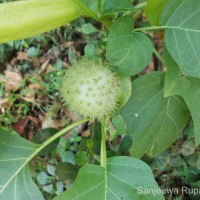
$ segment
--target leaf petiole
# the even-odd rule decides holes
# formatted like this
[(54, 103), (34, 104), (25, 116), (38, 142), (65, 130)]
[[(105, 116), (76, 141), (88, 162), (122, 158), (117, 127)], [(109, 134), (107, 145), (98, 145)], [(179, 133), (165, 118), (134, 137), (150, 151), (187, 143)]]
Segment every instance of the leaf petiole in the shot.
[(147, 6), (147, 2), (143, 2), (145, 3), (141, 3), (135, 6), (134, 8), (137, 10), (145, 8)]
[(162, 57), (156, 49), (154, 47), (153, 51), (155, 55), (160, 61), (160, 62), (164, 64), (164, 61)]
[(85, 118), (83, 119), (73, 123), (70, 125), (64, 128), (51, 137), (42, 144), (29, 158), (28, 161), (32, 160), (38, 153), (52, 142), (67, 132), (72, 129), (79, 125), (80, 125), (90, 120), (87, 118)]
[(101, 166), (105, 168), (106, 171), (107, 167), (107, 161), (106, 146), (106, 127), (104, 123), (102, 121), (101, 126), (101, 131), (102, 135), (101, 140), (101, 149), (100, 158)]
[(105, 0), (98, 0), (98, 14), (100, 19), (102, 12), (103, 14), (104, 1)]

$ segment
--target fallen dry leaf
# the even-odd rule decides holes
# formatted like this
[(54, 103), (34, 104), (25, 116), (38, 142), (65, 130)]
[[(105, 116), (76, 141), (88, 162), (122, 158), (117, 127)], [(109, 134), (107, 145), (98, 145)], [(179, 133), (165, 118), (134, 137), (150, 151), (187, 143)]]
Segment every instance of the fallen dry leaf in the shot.
[(21, 74), (20, 74), (16, 72), (9, 71), (5, 70), (7, 71), (4, 71), (4, 73), (7, 79), (6, 82), (5, 86), (5, 90), (9, 90), (14, 91), (20, 88), (20, 82), (22, 81), (22, 77)]
[(90, 131), (88, 130), (84, 131), (82, 131), (81, 135), (82, 137), (86, 137), (86, 138), (90, 136)]
[(32, 140), (33, 137), (35, 132), (40, 131), (41, 129), (41, 124), (42, 126), (41, 120), (37, 117), (35, 117), (28, 115), (22, 119), (20, 119), (17, 123), (16, 122), (13, 126), (14, 129), (17, 133), (26, 138), (29, 140)]
[(50, 59), (47, 59), (42, 65), (40, 71), (39, 69), (38, 75), (40, 75), (44, 72), (45, 72), (48, 66)]
[(18, 52), (16, 57), (11, 61), (11, 65), (13, 65), (19, 60), (24, 60), (31, 61), (33, 60), (29, 58), (27, 52)]
[(21, 135), (23, 135), (25, 128), (30, 119), (30, 116), (26, 116), (26, 117), (20, 120), (16, 123), (13, 125), (14, 130)]
[(28, 87), (29, 89), (34, 90), (42, 90), (42, 86), (38, 84), (34, 84), (36, 83), (32, 84), (29, 84)]
[(2, 113), (4, 113), (6, 108), (7, 108), (11, 105), (8, 100), (9, 99), (1, 98), (0, 99), (0, 109)]

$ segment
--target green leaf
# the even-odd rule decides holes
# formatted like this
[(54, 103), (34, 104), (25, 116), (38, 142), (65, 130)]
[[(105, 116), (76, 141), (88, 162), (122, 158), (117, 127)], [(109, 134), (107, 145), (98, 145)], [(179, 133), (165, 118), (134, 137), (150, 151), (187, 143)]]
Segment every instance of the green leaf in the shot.
[(123, 12), (127, 11), (131, 11), (135, 10), (134, 7), (130, 4), (129, 0), (105, 0), (104, 3), (104, 10), (102, 14), (103, 15), (109, 15), (113, 13)]
[[(33, 142), (36, 143), (42, 144), (44, 142), (49, 138), (58, 132), (58, 129), (52, 128), (48, 128), (44, 129), (38, 132), (34, 135)], [(59, 138), (57, 139), (51, 143), (40, 152), (39, 153), (38, 155), (47, 155), (52, 152), (52, 150), (56, 148), (59, 142)]]
[(50, 182), (50, 177), (43, 171), (42, 171), (38, 174), (37, 178), (37, 182), (38, 180), (39, 184), (44, 185)]
[(37, 57), (39, 52), (38, 49), (34, 48), (36, 47), (32, 47), (27, 50), (28, 56), (32, 58), (36, 58)]
[[(165, 26), (166, 27), (165, 36), (165, 42), (166, 46), (173, 58), (179, 66), (182, 72), (190, 76), (196, 77), (200, 77), (200, 57), (199, 59), (200, 51), (200, 26), (199, 22), (200, 14), (199, 9), (200, 11), (200, 5), (199, 0), (184, 0), (176, 9), (167, 22)], [(170, 14), (172, 12), (169, 10)], [(167, 12), (167, 10), (164, 11)]]
[(69, 180), (69, 179), (74, 181), (77, 175), (78, 171), (78, 169), (73, 165), (69, 163), (63, 162), (61, 163), (59, 163), (56, 167), (56, 173), (60, 180), (63, 181)]
[(181, 166), (184, 165), (184, 161), (185, 162), (181, 156), (180, 155), (180, 154), (177, 155), (170, 158), (170, 163), (168, 164), (172, 167), (176, 168)]
[(65, 147), (64, 149), (64, 153), (62, 157), (62, 161), (64, 162), (71, 163), (73, 165), (75, 165), (75, 159), (74, 154), (70, 151), (65, 151)]
[(0, 188), (0, 199), (3, 200), (13, 199), (18, 200), (30, 200), (34, 199), (43, 200), (43, 199), (39, 191), (30, 177), (26, 169), (27, 165), (32, 159), (35, 156), (44, 148), (50, 143), (68, 131), (77, 126), (87, 121), (89, 119), (83, 119), (72, 124), (63, 129), (43, 143), (42, 145), (35, 144), (21, 137), (13, 131), (7, 131), (3, 129), (0, 129)]
[(53, 165), (52, 164), (48, 164), (47, 167), (47, 171), (51, 176), (55, 176), (56, 167)]
[(25, 167), (30, 157), (35, 151), (39, 146), (26, 140), (22, 138), (14, 132), (6, 131), (0, 128), (0, 186), (0, 199), (3, 200), (11, 199), (20, 200), (33, 200), (31, 199), (44, 200), (40, 192), (31, 178), (28, 171), (27, 167)]
[(183, 1), (184, 0), (175, 0), (177, 1), (172, 0), (168, 0), (166, 4), (165, 5), (164, 9), (162, 11), (160, 18), (160, 23), (158, 24), (165, 25), (169, 19), (172, 15), (177, 9)]
[(165, 50), (164, 55), (165, 63), (167, 67), (165, 82), (165, 96), (176, 95), (180, 95), (185, 101), (191, 113), (193, 119), (194, 125), (195, 137), (195, 141), (196, 145), (200, 145), (200, 111), (199, 113), (200, 105), (200, 100), (199, 102), (200, 96), (199, 89), (200, 83), (200, 79), (183, 75), (178, 66), (173, 59), (167, 50)]
[(121, 115), (117, 115), (116, 117), (115, 115), (112, 119), (112, 123), (113, 125), (116, 129), (116, 133), (114, 134), (118, 135), (121, 135), (125, 133), (126, 131), (126, 126)]
[(169, 152), (166, 151), (160, 154), (156, 157), (153, 159), (153, 168), (158, 170), (162, 170), (163, 169), (169, 164), (170, 160), (170, 156)]
[(180, 151), (183, 156), (189, 156), (193, 154), (195, 152), (195, 148), (194, 141), (190, 140), (186, 141), (182, 144)]
[[(40, 200), (44, 200), (41, 193), (31, 178), (28, 170), (27, 167), (25, 167), (19, 172), (17, 176), (16, 176), (10, 181), (8, 186), (2, 191), (0, 193), (0, 199), (3, 200), (9, 200), (13, 199), (18, 200), (31, 200), (35, 199)], [(2, 175), (1, 178), (3, 177)]]
[(89, 34), (94, 33), (98, 31), (92, 24), (88, 23), (87, 23), (83, 25), (82, 24), (81, 31), (85, 34)]
[(142, 3), (147, 2), (147, 0), (139, 0), (138, 3)]
[(79, 4), (80, 10), (81, 12), (81, 8), (83, 12), (84, 10), (84, 14), (80, 16), (88, 16), (92, 17), (98, 21), (99, 19), (97, 15), (98, 3), (98, 1), (88, 0), (72, 0), (76, 3), (77, 3), (78, 6)]
[(119, 103), (120, 107), (122, 107), (126, 104), (128, 100), (131, 96), (132, 90), (132, 86), (130, 77), (120, 77), (122, 76), (119, 77), (120, 83), (120, 92)]
[(164, 98), (164, 91), (163, 87), (164, 77), (164, 72), (155, 72), (143, 76), (137, 79), (132, 83), (133, 89), (133, 93), (127, 104), (121, 109), (121, 114), (127, 126), (127, 133), (133, 137), (133, 143), (130, 152), (132, 156), (140, 158), (146, 153), (154, 156), (162, 152), (168, 147), (179, 137), (189, 118), (189, 114), (185, 105), (181, 98), (174, 96), (168, 98)]
[(116, 22), (114, 24), (112, 27), (108, 37), (107, 46), (107, 57), (113, 66), (113, 70), (118, 72), (122, 75), (129, 76), (134, 75), (138, 73), (144, 69), (149, 63), (153, 52), (153, 46), (151, 40), (145, 35), (143, 33), (133, 32), (133, 26), (134, 22), (132, 17), (130, 16), (126, 16), (121, 18)]
[(89, 154), (85, 151), (78, 151), (75, 156), (76, 165), (77, 163), (80, 167), (81, 166), (87, 163), (89, 158)]
[(49, 184), (42, 186), (42, 189), (46, 192), (50, 194), (52, 194), (52, 192), (54, 192), (53, 188), (53, 184)]
[(97, 11), (98, 7), (98, 1), (90, 0), (79, 0), (81, 3), (85, 5), (90, 9), (94, 11)]
[(109, 136), (109, 140), (112, 141), (116, 138), (117, 135), (122, 135), (126, 133), (126, 125), (123, 120), (121, 115), (117, 114), (119, 115), (115, 115), (112, 119), (112, 123), (111, 123), (106, 127), (108, 132), (110, 133)]
[(107, 172), (103, 167), (95, 165), (91, 165), (87, 164), (80, 169), (78, 176), (74, 184), (70, 189), (63, 193), (59, 196), (54, 199), (57, 200), (64, 200), (68, 199), (73, 200), (93, 200), (94, 198), (97, 200), (114, 200), (118, 199), (129, 200), (135, 199), (133, 200), (165, 200), (161, 193), (156, 195), (152, 194), (145, 194), (138, 189), (145, 189), (149, 188), (158, 189), (157, 183), (155, 181), (151, 169), (144, 162), (134, 158), (128, 157), (114, 157), (108, 159), (107, 166)]
[(153, 27), (154, 26), (160, 25), (159, 24), (160, 20), (160, 16), (163, 9), (168, 0), (148, 0), (148, 2), (145, 10), (147, 17), (147, 18)]
[(118, 151), (120, 154), (127, 155), (128, 154), (129, 156), (129, 151), (132, 145), (133, 140), (131, 136), (129, 135), (125, 135), (120, 143), (120, 145)]
[(56, 185), (57, 190), (56, 193), (58, 195), (62, 193), (64, 189), (64, 185), (63, 182), (59, 181), (61, 182), (57, 182)]
[(73, 0), (47, 0), (49, 1), (43, 0), (30, 0), (28, 1), (18, 1), (7, 3), (0, 4), (0, 43), (6, 42), (8, 41), (22, 39), (36, 35), (59, 27), (66, 24), (82, 15), (89, 15)]
[(94, 58), (96, 55), (97, 57), (98, 51), (95, 45), (93, 44), (87, 44), (84, 48), (84, 55), (85, 57)]

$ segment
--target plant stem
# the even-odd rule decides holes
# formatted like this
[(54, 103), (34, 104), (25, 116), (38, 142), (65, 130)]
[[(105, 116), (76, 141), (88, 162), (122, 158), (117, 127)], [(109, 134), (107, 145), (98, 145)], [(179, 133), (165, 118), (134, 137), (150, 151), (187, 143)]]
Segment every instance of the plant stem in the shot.
[(107, 162), (106, 147), (106, 130), (105, 125), (103, 122), (101, 125), (102, 138), (101, 136), (101, 149), (100, 158), (101, 166), (105, 168), (106, 171), (107, 167)]
[(105, 0), (98, 0), (98, 13), (100, 18), (101, 16), (102, 12), (103, 14), (104, 1)]
[(30, 161), (31, 160), (43, 149), (47, 146), (52, 142), (67, 132), (72, 129), (79, 125), (88, 121), (90, 120), (87, 118), (84, 119), (80, 120), (64, 128), (51, 137), (42, 144), (29, 158), (28, 160)]
[(112, 21), (108, 18), (110, 17), (101, 17), (101, 13), (103, 12), (103, 8), (104, 0), (98, 0), (98, 9), (99, 11), (97, 15), (95, 12), (94, 12), (84, 4), (79, 1), (80, 0), (75, 0), (75, 1), (87, 14), (88, 15), (84, 17), (91, 17), (97, 21), (102, 23), (108, 30), (110, 29), (112, 25)]
[(160, 61), (160, 62), (164, 64), (164, 61), (162, 57), (156, 49), (154, 47), (153, 51), (156, 56)]
[(143, 2), (145, 3), (141, 3), (135, 6), (135, 9), (140, 10), (138, 9), (142, 9), (147, 6), (147, 2)]
[(137, 28), (133, 30), (136, 31), (143, 31), (156, 30), (162, 30), (168, 27), (164, 26), (155, 26), (153, 27), (147, 27)]
[(50, 165), (55, 166), (57, 165), (52, 163), (51, 163), (40, 158), (35, 158), (36, 161)]
[(135, 20), (139, 17), (140, 17), (143, 12), (143, 10), (137, 10), (133, 16), (133, 17)]
[(88, 17), (89, 16), (98, 21), (99, 19), (99, 18), (96, 14), (95, 12), (94, 12), (84, 4), (82, 3), (80, 2), (82, 1), (76, 0), (74, 1), (89, 15), (85, 17)]

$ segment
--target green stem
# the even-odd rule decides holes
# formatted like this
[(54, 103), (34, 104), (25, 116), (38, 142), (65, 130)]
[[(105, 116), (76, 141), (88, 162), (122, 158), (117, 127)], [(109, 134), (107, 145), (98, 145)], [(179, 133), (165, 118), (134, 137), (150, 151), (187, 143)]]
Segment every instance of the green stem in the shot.
[(142, 9), (147, 6), (147, 2), (143, 2), (145, 3), (141, 3), (135, 6), (135, 9), (140, 10), (138, 9)]
[(99, 18), (96, 14), (95, 12), (94, 12), (89, 8), (78, 0), (75, 0), (75, 2), (89, 15), (85, 17), (91, 16), (89, 17), (91, 17), (97, 21), (99, 20)]
[(106, 128), (104, 123), (102, 123), (101, 126), (102, 137), (101, 138), (101, 151), (100, 158), (101, 166), (105, 168), (106, 171), (107, 167), (107, 162), (106, 147)]
[(84, 123), (90, 120), (88, 118), (84, 118), (86, 119), (83, 119), (79, 121), (75, 122), (72, 124), (64, 128), (51, 137), (42, 144), (29, 158), (29, 161), (33, 159), (38, 153), (52, 142), (67, 132), (72, 129), (79, 125)]
[(98, 12), (99, 16), (100, 17), (103, 12), (104, 2), (104, 0), (98, 0), (98, 10), (99, 14)]
[[(85, 17), (91, 17), (97, 21), (102, 23), (107, 29), (110, 29), (112, 25), (112, 21), (107, 17), (100, 17), (101, 13), (98, 13), (98, 15), (85, 5), (78, 0), (75, 0), (75, 1), (88, 15)], [(99, 0), (98, 6), (100, 10), (100, 12), (103, 12), (103, 8), (104, 0)]]
[(137, 10), (137, 12), (135, 12), (134, 16), (133, 14), (133, 18), (136, 20), (139, 16), (140, 17), (143, 12), (142, 10)]
[(156, 49), (154, 47), (153, 51), (156, 56), (160, 61), (160, 62), (164, 64), (164, 61), (162, 57)]
[(137, 28), (133, 30), (136, 31), (143, 31), (156, 30), (162, 30), (168, 27), (164, 26), (155, 26), (153, 27), (147, 27)]

